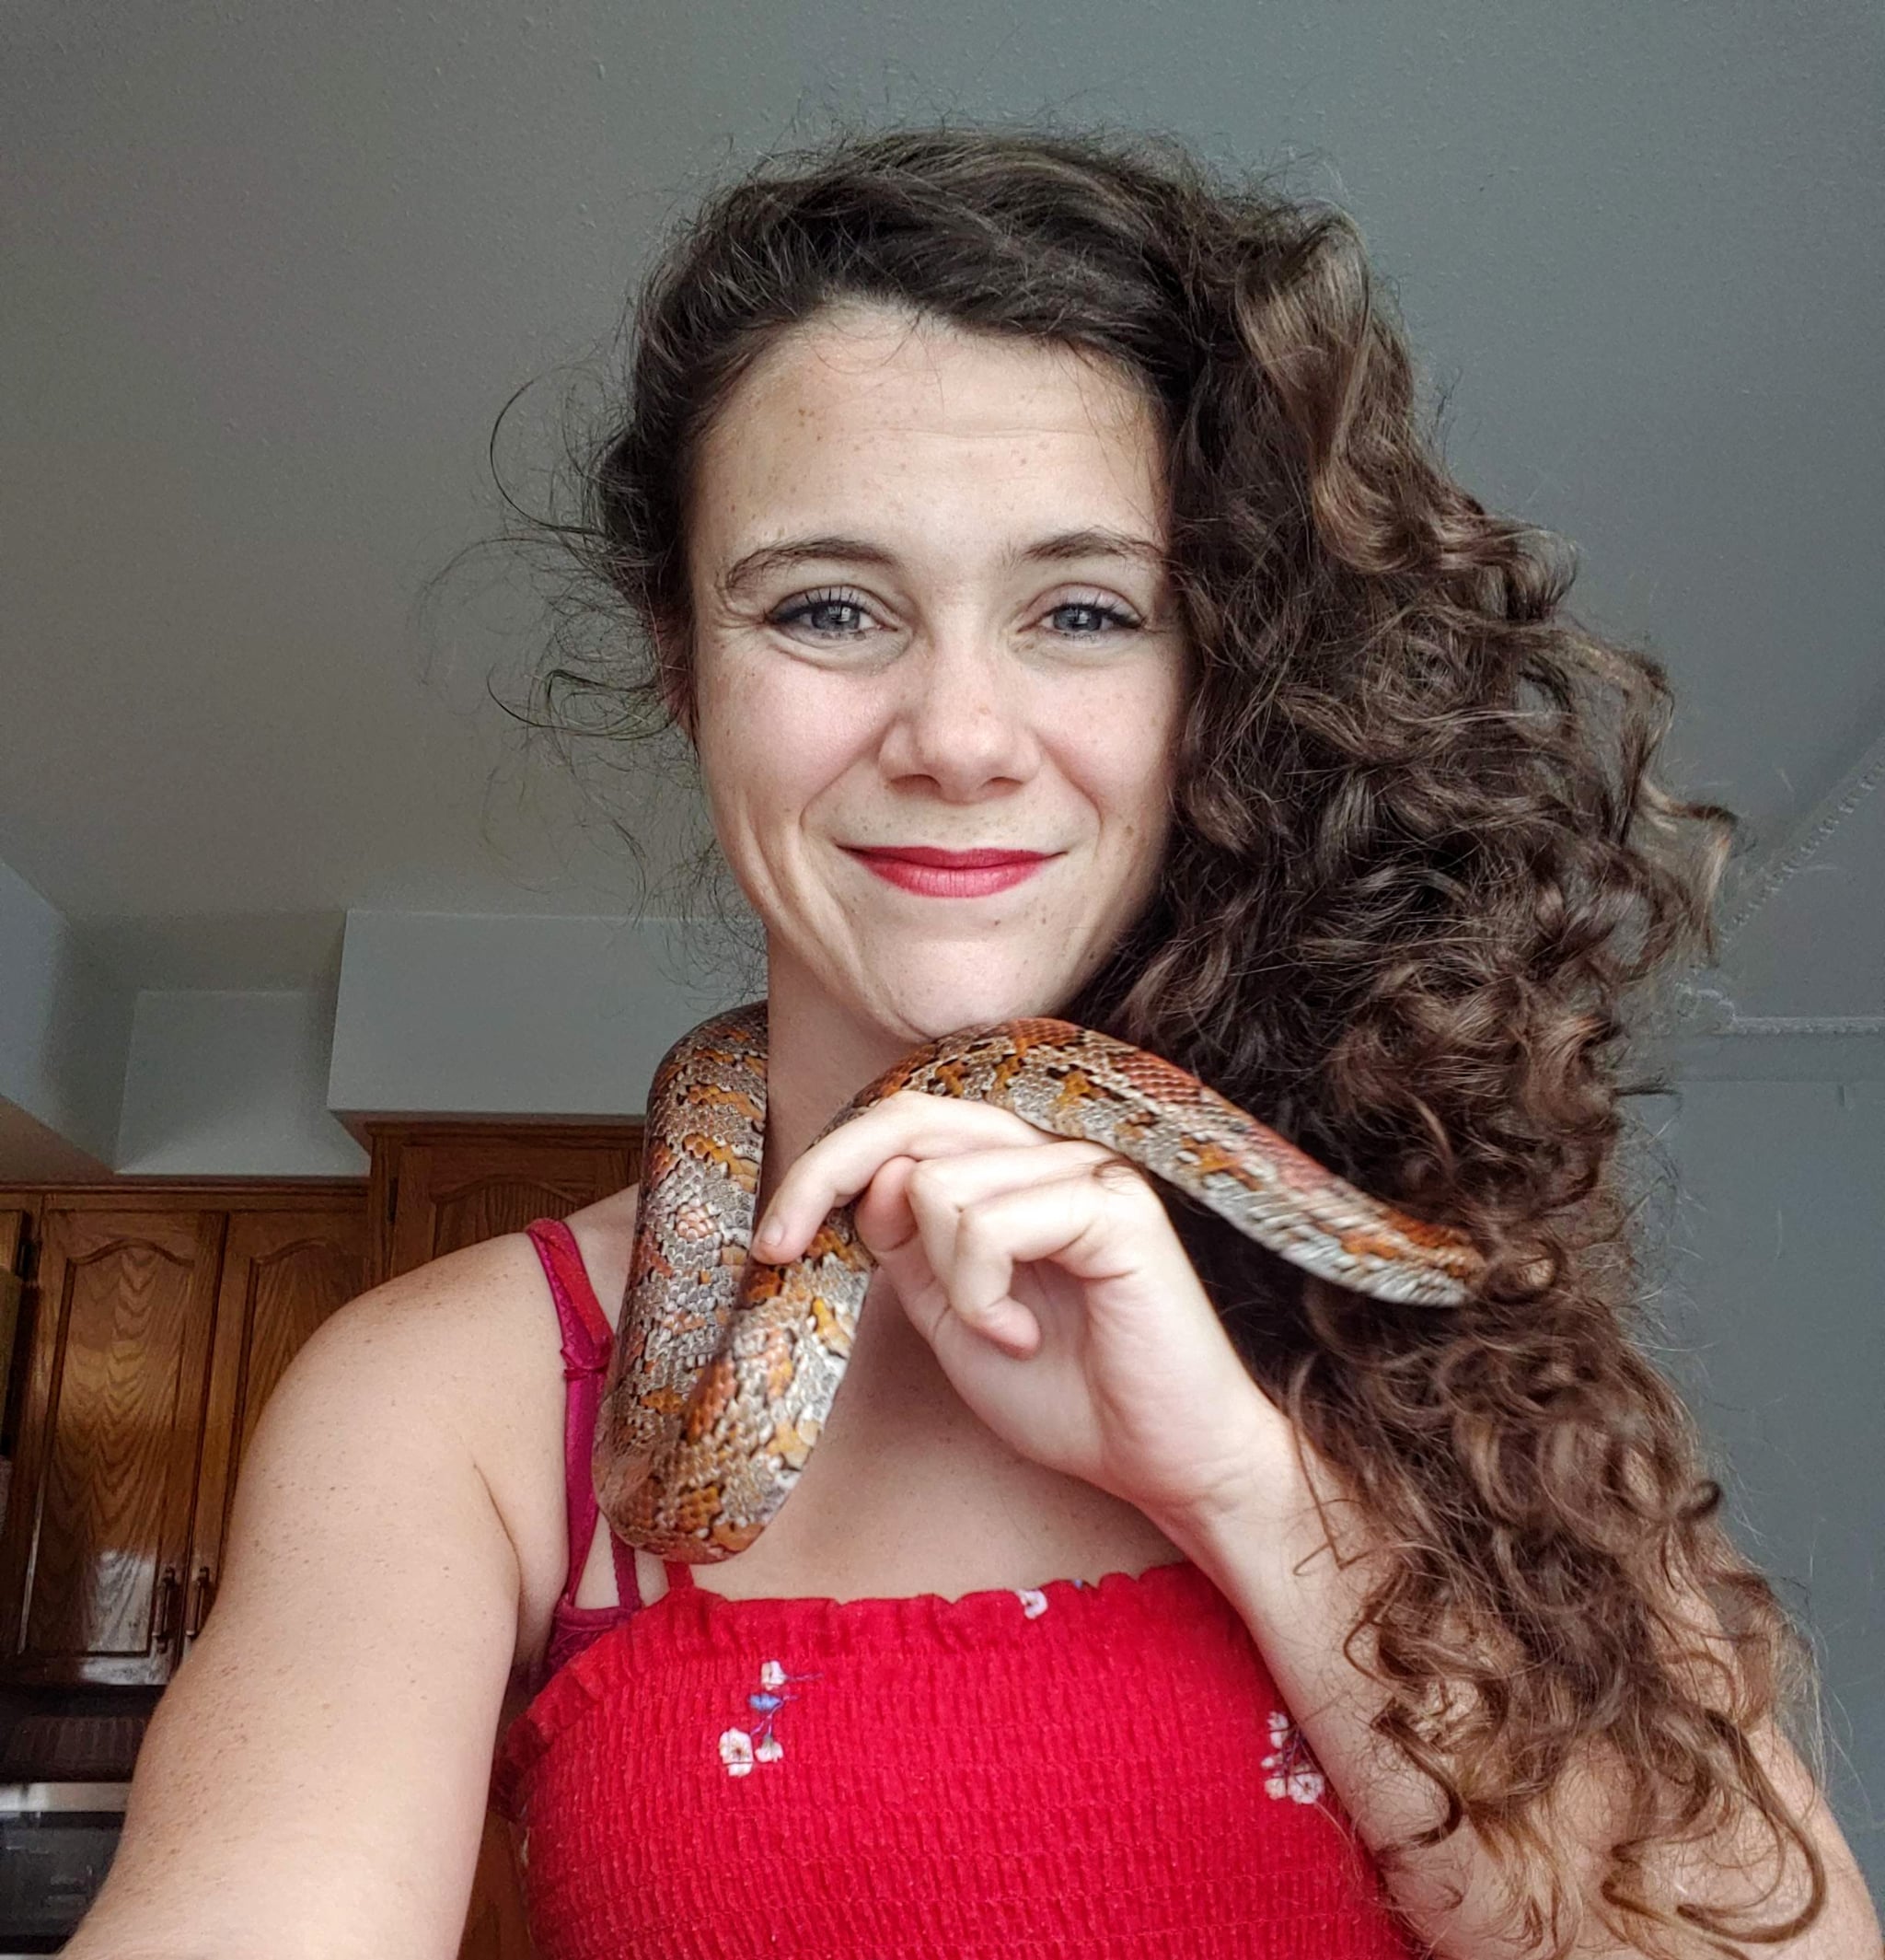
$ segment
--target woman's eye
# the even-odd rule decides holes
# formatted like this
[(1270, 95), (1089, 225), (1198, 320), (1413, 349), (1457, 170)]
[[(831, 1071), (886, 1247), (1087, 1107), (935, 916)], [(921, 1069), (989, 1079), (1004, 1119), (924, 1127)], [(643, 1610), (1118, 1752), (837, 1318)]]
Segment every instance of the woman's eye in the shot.
[(861, 601), (838, 594), (813, 594), (779, 609), (769, 616), (769, 623), (780, 626), (789, 626), (804, 622), (814, 633), (827, 638), (858, 637), (857, 628), (852, 625), (832, 626), (825, 622), (833, 612), (861, 616), (864, 610)]
[[(1137, 618), (1118, 608), (1100, 600), (1066, 601), (1053, 609), (1050, 618), (1070, 613), (1086, 615), (1091, 619), (1109, 622), (1115, 629), (1136, 630), (1141, 623)], [(1094, 637), (1090, 631), (1075, 632), (1074, 637)]]

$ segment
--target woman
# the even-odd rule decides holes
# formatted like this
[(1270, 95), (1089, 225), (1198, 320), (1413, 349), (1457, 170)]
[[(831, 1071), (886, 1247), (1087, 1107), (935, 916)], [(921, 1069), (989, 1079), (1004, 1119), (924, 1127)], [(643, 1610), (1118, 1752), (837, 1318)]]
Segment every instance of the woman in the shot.
[[(1211, 180), (1182, 152), (1063, 137), (913, 131), (850, 141), (715, 196), (647, 284), (629, 412), (597, 450), (584, 560), (627, 604), (653, 657), (638, 679), (613, 647), (604, 683), (675, 718), (694, 747), (721, 849), (766, 929), (769, 1044), (759, 1254), (787, 1259), (844, 1198), (878, 1264), (843, 1395), (789, 1505), (749, 1549), (693, 1570), (626, 1552), (594, 1515), (576, 1390), (567, 1407), (544, 1273), (571, 1340), (623, 1294), (638, 1193), (442, 1259), (350, 1304), (294, 1362), (245, 1465), (220, 1606), (151, 1724), (117, 1865), (72, 1954), (450, 1954), (460, 1925), (501, 1718), (500, 1793), (523, 1823), (534, 1927), (546, 1960), (605, 1953), (1698, 1953), (1876, 1954), (1879, 1927), (1812, 1776), (1780, 1735), (1806, 1657), (1767, 1584), (1729, 1547), (1685, 1411), (1631, 1344), (1615, 1061), (1624, 994), (1706, 929), (1729, 818), (1662, 794), (1647, 773), (1668, 709), (1658, 668), (1579, 630), (1538, 533), (1490, 515), (1440, 471), (1414, 428), (1409, 365), (1345, 218)], [(903, 1053), (953, 1028), (1047, 1012), (1119, 1035), (1186, 1068), (1366, 1189), (1472, 1234), (1488, 1277), (1460, 1309), (1392, 1307), (1287, 1269), (1097, 1145), (1052, 1140), (990, 1105), (895, 1096), (813, 1144), (825, 1120)], [(1001, 876), (919, 861), (994, 851)]]

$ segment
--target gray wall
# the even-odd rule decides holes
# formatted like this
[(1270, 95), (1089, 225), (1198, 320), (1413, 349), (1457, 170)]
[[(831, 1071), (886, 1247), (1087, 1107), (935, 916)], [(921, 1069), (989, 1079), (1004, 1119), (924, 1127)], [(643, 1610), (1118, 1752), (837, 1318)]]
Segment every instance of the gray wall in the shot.
[(1663, 1193), (1651, 1241), (1663, 1293), (1652, 1303), (1669, 1346), (1658, 1358), (1681, 1386), (1712, 1443), (1733, 1534), (1807, 1623), (1822, 1662), (1828, 1769), (1835, 1810), (1877, 1896), (1885, 1894), (1885, 1592), (1879, 1552), (1885, 1542), (1885, 1457), (1879, 1420), (1885, 1395), (1885, 1080), (1692, 1080), (1651, 1107), (1678, 1180), (1672, 1201)]

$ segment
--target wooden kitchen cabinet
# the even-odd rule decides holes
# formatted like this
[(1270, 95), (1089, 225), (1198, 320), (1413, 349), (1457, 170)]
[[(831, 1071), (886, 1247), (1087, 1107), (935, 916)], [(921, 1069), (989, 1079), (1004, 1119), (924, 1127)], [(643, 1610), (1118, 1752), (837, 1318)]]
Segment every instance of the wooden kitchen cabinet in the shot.
[(643, 1125), (636, 1123), (527, 1128), (467, 1124), (383, 1124), (373, 1128), (371, 1210), (376, 1224), (372, 1275), (375, 1283), (485, 1238), (519, 1231), (538, 1216), (561, 1217), (624, 1189), (639, 1176)]
[[(642, 1126), (391, 1122), (371, 1126), (371, 1173), (364, 1182), (147, 1185), (0, 1190), (0, 1254), (33, 1267), (23, 1297), (17, 1376), (0, 1426), (17, 1444), (0, 1539), (0, 1686), (48, 1692), (97, 1687), (162, 1687), (211, 1611), (238, 1472), (261, 1408), (295, 1353), (330, 1313), (383, 1280), (542, 1216), (563, 1216), (633, 1183), (642, 1157)], [(459, 1960), (532, 1960), (509, 1826), (487, 1815)]]
[(361, 1181), (148, 1184), (0, 1191), (1, 1235), (16, 1248), (22, 1235), (36, 1264), (17, 1347), (21, 1375), (10, 1402), (15, 1450), (0, 1540), (0, 1684), (16, 1687), (163, 1686), (197, 1636), (213, 1604), (238, 1469), (261, 1408), (294, 1354), (328, 1315), (382, 1279), (544, 1215), (564, 1215), (631, 1183), (640, 1157), (641, 1125), (533, 1126), (397, 1122), (375, 1127), (370, 1178)]
[(37, 1252), (13, 1471), (0, 1547), (0, 1678), (14, 1687), (162, 1686), (201, 1629), (214, 1595), (237, 1469), (260, 1408), (293, 1353), (322, 1318), (364, 1288), (366, 1227), (361, 1188), (45, 1191), (36, 1206)]

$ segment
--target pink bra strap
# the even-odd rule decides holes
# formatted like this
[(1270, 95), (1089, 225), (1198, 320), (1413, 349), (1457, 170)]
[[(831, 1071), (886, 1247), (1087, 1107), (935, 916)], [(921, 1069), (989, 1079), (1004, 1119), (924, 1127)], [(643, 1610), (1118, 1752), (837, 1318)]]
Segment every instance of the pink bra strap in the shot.
[[(612, 1332), (597, 1301), (573, 1235), (562, 1219), (540, 1218), (526, 1227), (543, 1266), (559, 1317), (566, 1383), (565, 1472), (570, 1554), (563, 1602), (572, 1607), (598, 1516), (591, 1465), (594, 1433), (604, 1379), (612, 1346)], [(612, 1532), (609, 1536), (619, 1601), (625, 1612), (640, 1608), (642, 1601), (632, 1548)]]

